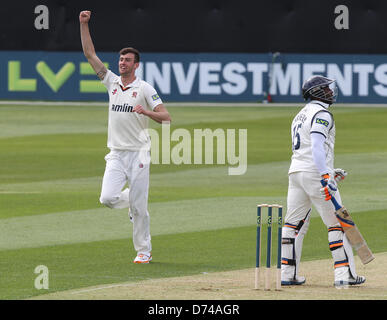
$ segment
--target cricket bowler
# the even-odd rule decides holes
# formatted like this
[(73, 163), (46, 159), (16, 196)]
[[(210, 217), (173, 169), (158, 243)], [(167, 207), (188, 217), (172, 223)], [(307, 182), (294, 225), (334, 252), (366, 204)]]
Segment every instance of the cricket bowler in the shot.
[[(80, 24), (80, 31), (83, 53), (101, 81), (107, 89), (109, 96), (108, 133), (107, 146), (111, 151), (105, 156), (106, 166), (101, 189), (100, 202), (108, 207), (118, 209), (130, 207), (128, 213), (133, 225), (133, 242), (137, 255), (133, 262), (141, 264), (148, 263), (152, 260), (151, 249), (150, 221), (148, 209), (148, 200), (150, 157), (150, 138), (147, 132), (149, 118), (159, 123), (172, 121), (170, 116), (161, 99), (154, 88), (146, 82), (140, 79), (135, 75), (135, 71), (139, 67), (140, 55), (138, 51), (131, 47), (123, 48), (119, 53), (119, 76), (106, 68), (96, 54), (90, 34), (88, 25), (91, 15), (91, 11), (82, 11), (79, 16)], [(127, 183), (129, 188), (124, 188)]]

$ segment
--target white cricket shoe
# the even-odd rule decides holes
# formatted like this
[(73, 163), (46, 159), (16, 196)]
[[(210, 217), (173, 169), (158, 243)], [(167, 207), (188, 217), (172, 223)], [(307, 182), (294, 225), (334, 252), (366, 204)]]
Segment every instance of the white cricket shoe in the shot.
[(294, 278), (281, 280), (281, 286), (285, 286), (300, 285), (304, 284), (306, 282), (306, 278), (302, 276), (298, 276)]
[(340, 289), (347, 289), (349, 285), (350, 279), (349, 267), (341, 267), (340, 268), (336, 268), (334, 271), (334, 284), (335, 288)]
[(351, 276), (349, 280), (349, 285), (358, 285), (363, 284), (366, 280), (367, 279), (363, 276), (358, 276), (355, 278)]
[(135, 223), (133, 221), (133, 216), (131, 212), (130, 208), (129, 206), (128, 212), (128, 216), (130, 220), (131, 223)]
[(139, 264), (148, 264), (152, 259), (152, 255), (150, 254), (151, 255), (142, 254), (138, 254), (134, 260), (133, 262)]

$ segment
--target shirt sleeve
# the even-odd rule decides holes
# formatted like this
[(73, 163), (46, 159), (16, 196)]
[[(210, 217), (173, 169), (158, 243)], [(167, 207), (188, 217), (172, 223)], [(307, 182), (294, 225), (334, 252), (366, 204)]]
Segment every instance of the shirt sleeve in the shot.
[(144, 83), (143, 90), (145, 99), (149, 108), (152, 110), (158, 105), (163, 103), (157, 92), (152, 86), (145, 82), (142, 83)]
[(326, 153), (324, 147), (325, 140), (324, 136), (317, 132), (312, 132), (311, 135), (312, 154), (314, 162), (315, 165), (321, 176), (322, 175), (328, 173), (329, 171), (326, 164)]
[(110, 89), (114, 81), (116, 80), (117, 76), (111, 70), (107, 70), (107, 72), (103, 80), (101, 80), (102, 84), (107, 88), (108, 92), (110, 92)]
[(332, 128), (333, 124), (333, 119), (332, 115), (328, 112), (322, 111), (324, 112), (318, 112), (313, 118), (311, 126), (310, 134), (315, 133), (323, 135), (326, 138), (328, 135), (330, 129)]

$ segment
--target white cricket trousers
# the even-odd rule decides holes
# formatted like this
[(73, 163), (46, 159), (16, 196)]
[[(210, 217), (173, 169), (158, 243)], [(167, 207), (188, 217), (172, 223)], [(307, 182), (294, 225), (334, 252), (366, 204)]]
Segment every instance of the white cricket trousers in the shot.
[[(289, 181), (287, 201), (287, 214), (285, 218), (285, 221), (292, 224), (298, 224), (301, 220), (305, 218), (306, 212), (314, 206), (320, 215), (325, 225), (328, 227), (339, 225), (339, 222), (335, 215), (335, 208), (331, 201), (326, 201), (321, 194), (319, 189), (322, 188), (320, 180), (322, 179), (318, 174), (310, 172), (297, 172), (289, 175)], [(334, 196), (339, 203), (341, 203), (341, 199), (339, 191), (338, 189)]]
[[(283, 254), (282, 259), (282, 272), (283, 278), (297, 277), (302, 250), (303, 239), (308, 229), (310, 220), (310, 213), (313, 205), (315, 207), (322, 219), (328, 230), (328, 235), (329, 245), (332, 252), (332, 256), (335, 264), (335, 268), (348, 265), (353, 276), (356, 276), (355, 266), (352, 248), (347, 238), (340, 229), (340, 224), (335, 214), (335, 208), (331, 201), (326, 201), (320, 192), (321, 184), (321, 178), (318, 173), (308, 172), (297, 172), (289, 174), (289, 182), (287, 200), (287, 212), (285, 218), (285, 223), (282, 232), (283, 241), (282, 250)], [(338, 189), (334, 196), (339, 203), (341, 203), (340, 191)]]
[[(151, 251), (150, 220), (148, 209), (149, 170), (150, 166), (150, 155), (149, 151), (139, 151), (117, 150), (112, 149), (110, 153), (105, 156), (106, 166), (101, 189), (100, 202), (105, 205), (111, 208), (120, 209), (129, 207), (133, 218), (133, 243), (137, 254), (143, 254), (150, 255)], [(127, 182), (131, 189), (123, 189)]]

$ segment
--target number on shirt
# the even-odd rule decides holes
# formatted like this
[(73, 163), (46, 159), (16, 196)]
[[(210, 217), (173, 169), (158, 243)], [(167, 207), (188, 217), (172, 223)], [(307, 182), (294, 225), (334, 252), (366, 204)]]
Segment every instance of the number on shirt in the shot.
[(292, 143), (292, 147), (293, 151), (299, 149), (301, 144), (300, 137), (300, 136), (299, 132), (298, 132), (302, 125), (302, 123), (298, 123), (300, 124), (296, 124), (293, 128)]

